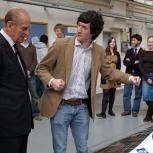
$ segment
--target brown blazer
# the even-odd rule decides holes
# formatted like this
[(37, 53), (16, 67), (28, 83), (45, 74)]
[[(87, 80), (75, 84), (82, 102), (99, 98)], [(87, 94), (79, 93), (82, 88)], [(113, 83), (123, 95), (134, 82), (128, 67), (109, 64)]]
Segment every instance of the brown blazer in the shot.
[[(55, 91), (52, 89), (47, 88), (48, 83), (53, 77), (57, 79), (62, 79), (65, 81), (65, 85), (66, 87), (70, 76), (71, 69), (73, 57), (74, 47), (75, 41), (75, 37), (69, 37), (67, 38), (61, 38), (57, 40), (49, 50), (48, 54), (47, 55), (38, 65), (36, 69), (36, 72), (39, 77), (42, 81), (43, 82), (46, 89), (43, 94), (42, 99), (40, 106), (40, 110), (41, 114), (49, 118), (53, 116), (54, 116), (63, 97), (64, 92), (64, 88), (62, 91)], [(124, 83), (128, 83), (128, 81), (129, 75), (122, 72), (121, 71), (112, 69), (109, 63), (105, 57), (105, 53), (102, 47), (96, 44), (94, 44), (92, 52), (92, 56), (91, 77), (91, 81), (88, 93), (89, 98), (87, 102), (88, 108), (89, 108), (89, 112), (91, 117), (94, 118), (95, 114), (96, 102), (96, 84), (99, 71), (104, 78), (116, 81), (120, 81)]]

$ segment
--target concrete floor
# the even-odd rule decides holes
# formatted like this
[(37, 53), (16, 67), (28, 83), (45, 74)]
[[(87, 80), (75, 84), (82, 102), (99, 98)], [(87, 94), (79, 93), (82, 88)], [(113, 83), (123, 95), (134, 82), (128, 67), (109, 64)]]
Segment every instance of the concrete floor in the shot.
[[(146, 105), (142, 101), (141, 110), (138, 116), (138, 117), (133, 118), (135, 117), (129, 116), (121, 117), (122, 107), (122, 99), (123, 91), (119, 89), (116, 93), (116, 98), (115, 102), (114, 111), (116, 114), (115, 118), (108, 115), (106, 119), (95, 118), (97, 119), (93, 122), (91, 119), (90, 123), (89, 146), (89, 153), (93, 153), (107, 146), (112, 143), (117, 141), (130, 135), (145, 129), (153, 125), (151, 124), (153, 123), (147, 123), (143, 122), (143, 119), (145, 115), (146, 109)], [(31, 133), (29, 137), (28, 149), (28, 153), (53, 153), (52, 144), (52, 140), (50, 127), (50, 123), (48, 119), (45, 118), (41, 121), (35, 121), (35, 128)], [(71, 134), (70, 130), (69, 132), (67, 149), (67, 153), (76, 153), (74, 143)], [(102, 94), (98, 94), (100, 95), (97, 95), (97, 112), (100, 112), (101, 108), (101, 104)]]

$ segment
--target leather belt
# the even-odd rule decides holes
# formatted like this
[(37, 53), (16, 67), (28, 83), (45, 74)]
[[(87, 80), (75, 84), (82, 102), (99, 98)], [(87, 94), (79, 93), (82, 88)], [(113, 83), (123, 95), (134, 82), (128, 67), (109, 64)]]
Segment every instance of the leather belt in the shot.
[(75, 105), (82, 105), (80, 104), (85, 103), (85, 101), (81, 99), (72, 99), (66, 100), (62, 99), (62, 104)]

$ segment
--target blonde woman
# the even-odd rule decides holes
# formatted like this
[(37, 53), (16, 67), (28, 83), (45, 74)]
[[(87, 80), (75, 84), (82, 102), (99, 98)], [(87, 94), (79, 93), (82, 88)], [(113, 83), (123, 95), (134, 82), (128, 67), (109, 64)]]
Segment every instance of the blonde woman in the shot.
[(153, 36), (149, 36), (147, 40), (147, 49), (144, 50), (144, 52), (142, 52), (139, 58), (140, 59), (140, 63), (139, 64), (141, 72), (142, 72), (143, 78), (142, 90), (143, 94), (143, 99), (146, 103), (148, 105), (148, 109), (146, 115), (144, 119), (145, 122), (149, 122), (149, 121), (153, 122), (152, 116), (153, 114)]

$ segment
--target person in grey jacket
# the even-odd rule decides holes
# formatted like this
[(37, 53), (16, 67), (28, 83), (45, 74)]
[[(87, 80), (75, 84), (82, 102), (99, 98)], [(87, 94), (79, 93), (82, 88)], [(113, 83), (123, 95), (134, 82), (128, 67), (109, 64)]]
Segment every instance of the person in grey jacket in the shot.
[[(48, 36), (44, 34), (40, 36), (40, 41), (34, 44), (36, 48), (37, 59), (37, 63), (41, 63), (39, 62), (45, 57), (48, 52), (48, 46), (47, 48), (48, 44)], [(41, 97), (44, 90), (43, 84), (42, 83), (38, 77), (37, 76), (36, 83), (37, 93), (40, 99), (40, 97)]]

